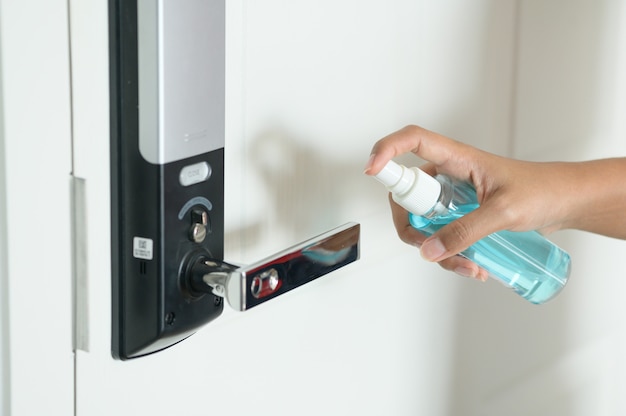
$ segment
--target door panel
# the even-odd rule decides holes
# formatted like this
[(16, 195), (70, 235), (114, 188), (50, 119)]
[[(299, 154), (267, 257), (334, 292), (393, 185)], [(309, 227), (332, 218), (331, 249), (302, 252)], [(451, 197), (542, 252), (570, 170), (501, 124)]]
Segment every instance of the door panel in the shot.
[(243, 314), (229, 310), (182, 343), (156, 354), (126, 362), (114, 361), (110, 351), (111, 327), (109, 169), (108, 75), (106, 2), (72, 2), (73, 76), (76, 166), (87, 185), (89, 294), (89, 350), (77, 353), (77, 411), (78, 415), (185, 414), (363, 414), (445, 414), (452, 371), (449, 355), (455, 336), (451, 331), (458, 294), (476, 287), (422, 261), (415, 249), (400, 243), (391, 224), (385, 190), (361, 173), (373, 141), (408, 123), (420, 123), (450, 135), (460, 136), (495, 151), (506, 152), (508, 126), (512, 30), (513, 2), (482, 1), (468, 6), (465, 2), (389, 1), (227, 1), (225, 192), (225, 259), (247, 264), (349, 220), (361, 223), (361, 260)]

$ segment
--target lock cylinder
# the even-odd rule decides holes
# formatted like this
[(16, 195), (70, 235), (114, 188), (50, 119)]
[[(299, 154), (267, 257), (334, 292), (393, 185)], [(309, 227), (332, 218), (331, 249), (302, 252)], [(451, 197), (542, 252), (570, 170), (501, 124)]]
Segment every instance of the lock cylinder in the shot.
[(193, 298), (197, 298), (202, 296), (207, 293), (212, 293), (217, 296), (226, 297), (227, 286), (230, 274), (237, 270), (237, 267), (225, 262), (212, 259), (205, 253), (197, 253), (190, 258), (186, 265), (182, 266), (181, 283), (181, 288), (185, 293)]

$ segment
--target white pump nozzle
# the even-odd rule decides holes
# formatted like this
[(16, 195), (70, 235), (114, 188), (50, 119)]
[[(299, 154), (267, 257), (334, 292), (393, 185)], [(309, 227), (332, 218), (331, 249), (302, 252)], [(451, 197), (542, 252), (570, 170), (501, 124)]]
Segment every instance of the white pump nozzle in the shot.
[(384, 184), (391, 193), (394, 200), (395, 201), (410, 212), (417, 215), (424, 215), (433, 209), (437, 204), (441, 191), (441, 185), (436, 179), (417, 168), (407, 168), (390, 160), (385, 166), (375, 177), (379, 181)]

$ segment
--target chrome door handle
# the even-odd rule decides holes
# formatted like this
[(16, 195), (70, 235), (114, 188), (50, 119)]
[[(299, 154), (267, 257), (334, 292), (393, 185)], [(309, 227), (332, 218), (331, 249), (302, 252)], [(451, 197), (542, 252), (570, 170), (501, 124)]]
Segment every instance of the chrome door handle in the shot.
[(244, 311), (263, 303), (322, 276), (357, 260), (359, 256), (360, 224), (348, 223), (289, 248), (265, 259), (244, 267), (238, 267), (226, 262), (209, 258), (206, 254), (200, 254), (190, 262), (183, 284), (191, 295), (210, 292), (218, 296), (226, 298), (231, 307), (239, 311)]

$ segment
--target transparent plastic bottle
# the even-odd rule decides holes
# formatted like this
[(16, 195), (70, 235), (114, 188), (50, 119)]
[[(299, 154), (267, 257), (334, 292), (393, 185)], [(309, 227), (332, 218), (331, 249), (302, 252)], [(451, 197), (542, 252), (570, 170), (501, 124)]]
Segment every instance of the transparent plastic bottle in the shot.
[[(569, 276), (571, 263), (569, 254), (535, 231), (522, 232), (501, 231), (482, 238), (460, 254), (489, 272), (490, 276), (500, 281), (527, 300), (535, 304), (541, 304), (553, 298), (565, 285)], [(409, 219), (412, 226), (424, 234), (429, 236), (445, 225), (479, 207), (475, 191), (471, 184), (455, 180), (441, 174), (434, 178), (417, 168), (408, 168), (391, 161), (375, 177), (387, 187), (395, 201), (410, 212)]]

